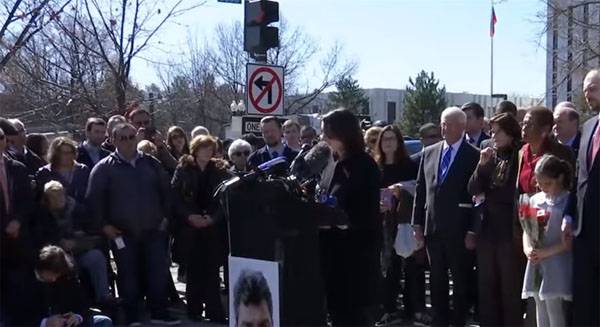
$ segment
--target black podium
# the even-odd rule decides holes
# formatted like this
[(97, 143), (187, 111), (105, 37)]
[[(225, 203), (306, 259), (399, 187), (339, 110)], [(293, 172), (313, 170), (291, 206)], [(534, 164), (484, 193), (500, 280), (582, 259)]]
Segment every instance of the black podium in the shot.
[(230, 182), (226, 187), (222, 187), (218, 195), (228, 223), (230, 250), (231, 256), (279, 262), (280, 270), (280, 317), (282, 326), (325, 326), (326, 322), (323, 285), (320, 272), (318, 236), (318, 216), (315, 212), (315, 205), (302, 199), (293, 182), (283, 179), (261, 180), (248, 181), (240, 180)]

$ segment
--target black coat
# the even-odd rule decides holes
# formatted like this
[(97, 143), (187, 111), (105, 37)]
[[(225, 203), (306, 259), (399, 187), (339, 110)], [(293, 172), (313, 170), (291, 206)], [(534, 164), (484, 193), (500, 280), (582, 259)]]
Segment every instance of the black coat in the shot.
[(479, 215), (475, 220), (474, 230), (478, 235), (479, 238), (484, 238), (490, 242), (494, 242), (508, 241), (515, 238), (520, 238), (522, 235), (514, 235), (514, 226), (516, 217), (514, 215), (515, 197), (518, 157), (518, 147), (511, 151), (503, 154), (508, 161), (508, 176), (502, 185), (496, 185), (494, 182), (494, 175), (498, 162), (495, 160), (490, 160), (485, 166), (478, 165), (469, 181), (468, 188), (471, 195), (475, 196), (483, 193), (485, 196), (485, 201), (479, 209)]
[(596, 129), (600, 127), (597, 115), (587, 121), (582, 128), (581, 139), (581, 145), (579, 149), (577, 160), (578, 164), (577, 185), (576, 191), (572, 195), (568, 206), (567, 211), (573, 218), (573, 231), (577, 237), (585, 230), (585, 236), (598, 242), (599, 233), (598, 229), (600, 216), (600, 209), (598, 203), (598, 199), (600, 199), (600, 152), (597, 153), (595, 158), (590, 158), (589, 154), (592, 144), (592, 137)]
[(47, 163), (28, 148), (26, 154), (22, 154), (10, 151), (8, 153), (11, 158), (24, 164), (27, 169), (28, 176), (34, 176), (37, 171)]
[[(199, 238), (209, 242), (215, 247), (211, 252), (211, 257), (220, 256), (226, 248), (226, 222), (221, 218), (222, 214), (219, 209), (218, 201), (213, 198), (213, 194), (221, 182), (233, 176), (228, 170), (225, 162), (218, 160), (211, 160), (203, 173), (195, 164), (184, 160), (176, 169), (171, 184), (173, 195), (175, 216), (173, 229), (176, 235), (177, 245), (173, 251), (178, 258), (185, 258), (190, 256), (194, 245)], [(215, 225), (199, 230), (191, 226), (187, 219), (190, 214), (208, 214), (214, 219)]]
[[(6, 212), (4, 200), (4, 196), (0, 194), (0, 267), (5, 268), (26, 263), (33, 259), (29, 227), (31, 215), (35, 206), (33, 199), (33, 193), (31, 189), (31, 180), (28, 174), (27, 169), (23, 164), (4, 155), (6, 175), (8, 184), (10, 205), (8, 215)], [(21, 225), (18, 239), (9, 239), (4, 231), (8, 223), (13, 220), (18, 221)]]
[(467, 189), (467, 185), (479, 159), (479, 151), (463, 139), (452, 164), (442, 184), (438, 185), (438, 173), (444, 140), (425, 148), (420, 165), (417, 182), (412, 221), (413, 225), (422, 226), (425, 236), (437, 234), (463, 239), (468, 231), (474, 231), (474, 216), (472, 212), (472, 198)]
[(60, 277), (56, 282), (52, 283), (44, 284), (44, 302), (47, 313), (46, 317), (65, 314), (71, 312), (80, 315), (83, 319), (83, 323), (77, 326), (92, 326), (92, 315), (89, 309), (89, 302), (82, 286), (78, 278), (74, 275)]
[[(92, 160), (92, 159), (83, 144), (80, 144), (77, 148), (77, 156), (76, 161), (87, 166), (90, 170), (94, 167), (97, 162), (95, 164)], [(99, 158), (98, 162), (109, 155), (110, 151), (107, 150), (102, 147), (99, 147)]]

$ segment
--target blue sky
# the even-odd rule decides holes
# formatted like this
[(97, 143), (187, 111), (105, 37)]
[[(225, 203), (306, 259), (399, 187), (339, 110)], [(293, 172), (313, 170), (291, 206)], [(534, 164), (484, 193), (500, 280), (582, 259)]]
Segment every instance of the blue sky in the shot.
[[(490, 89), (490, 40), (489, 36), (490, 0), (280, 0), (280, 13), (294, 26), (300, 26), (324, 48), (328, 48), (336, 41), (341, 41), (345, 46), (345, 53), (359, 62), (359, 68), (355, 77), (364, 88), (404, 88), (408, 81), (408, 77), (416, 75), (420, 70), (433, 71), (449, 91), (488, 94)], [(545, 81), (545, 36), (540, 36), (543, 27), (535, 16), (545, 8), (541, 0), (506, 0), (495, 5), (497, 18), (495, 42), (495, 65), (494, 92), (501, 93), (540, 96), (544, 95)], [(208, 0), (205, 5), (191, 13), (177, 18), (177, 23), (169, 24), (158, 36), (162, 44), (161, 49), (149, 48), (142, 56), (162, 60), (176, 57), (181, 51), (190, 36), (200, 41), (209, 40), (217, 23), (243, 19), (243, 6), (238, 4), (219, 3), (215, 0)], [(138, 60), (133, 64), (133, 80), (142, 85), (158, 82), (153, 64)]]

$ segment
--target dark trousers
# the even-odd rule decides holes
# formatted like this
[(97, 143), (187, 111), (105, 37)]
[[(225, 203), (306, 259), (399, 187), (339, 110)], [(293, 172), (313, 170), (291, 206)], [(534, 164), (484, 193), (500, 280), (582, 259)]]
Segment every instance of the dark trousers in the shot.
[[(363, 249), (359, 251), (360, 246), (356, 245), (348, 231), (333, 229), (320, 232), (320, 242), (321, 264), (326, 293), (327, 307), (333, 326), (366, 326), (368, 319), (369, 294), (364, 291), (373, 284), (365, 274), (369, 269), (370, 252), (365, 244)], [(376, 290), (376, 285), (372, 285), (372, 291)]]
[[(435, 235), (426, 237), (426, 246), (429, 258), (431, 269), (431, 297), (433, 312), (433, 326), (447, 326), (451, 324), (461, 326), (465, 325), (465, 319), (467, 310), (468, 274), (468, 253), (465, 247), (463, 238), (451, 236), (446, 238)], [(453, 288), (453, 293), (452, 297), (453, 309), (452, 315), (450, 314), (449, 301), (449, 283), (448, 268), (452, 274)]]
[(484, 238), (479, 238), (477, 245), (478, 277), (479, 288), (479, 318), (481, 326), (521, 326), (523, 322), (521, 291), (523, 279), (520, 256), (524, 256), (511, 240), (500, 242), (491, 242)]
[[(581, 234), (574, 239), (573, 248), (573, 294), (572, 315), (573, 326), (600, 326), (600, 303), (599, 299), (600, 293), (600, 274), (599, 257), (600, 255), (598, 237), (598, 231), (596, 230), (595, 237), (587, 233), (584, 225)], [(596, 219), (600, 217), (588, 217)]]
[[(167, 236), (166, 232), (160, 231), (150, 231), (145, 233), (139, 238), (123, 237), (125, 247), (121, 249), (117, 249), (116, 245), (112, 242), (112, 249), (117, 266), (118, 274), (118, 285), (120, 297), (123, 299), (123, 304), (128, 321), (139, 321), (139, 307), (138, 306), (141, 292), (141, 284), (140, 277), (146, 276), (145, 285), (146, 293), (150, 310), (153, 315), (159, 315), (165, 313), (167, 305), (168, 261), (168, 254), (165, 244)], [(142, 263), (144, 268), (140, 269)]]
[(225, 322), (225, 313), (220, 298), (220, 286), (219, 269), (222, 264), (222, 256), (220, 251), (223, 247), (219, 242), (218, 234), (215, 227), (208, 227), (207, 229), (195, 231), (191, 239), (187, 253), (187, 270), (186, 297), (189, 315), (200, 316), (203, 310), (203, 303), (206, 307), (206, 316), (213, 321), (218, 322)]
[(384, 281), (385, 288), (383, 297), (384, 303), (384, 308), (387, 313), (392, 313), (397, 311), (397, 300), (401, 285), (401, 279), (404, 279), (404, 287), (402, 288), (404, 312), (409, 317), (418, 312), (423, 312), (425, 309), (425, 269), (424, 265), (418, 262), (417, 257), (419, 255), (424, 256), (424, 253), (415, 253), (406, 259), (395, 254), (392, 254), (391, 263)]

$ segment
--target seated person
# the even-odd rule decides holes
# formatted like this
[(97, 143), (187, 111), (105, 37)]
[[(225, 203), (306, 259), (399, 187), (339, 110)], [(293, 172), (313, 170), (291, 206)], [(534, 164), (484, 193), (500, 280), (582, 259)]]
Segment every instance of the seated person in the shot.
[(95, 299), (99, 305), (110, 305), (114, 300), (109, 290), (107, 264), (106, 256), (98, 249), (104, 242), (102, 236), (89, 234), (89, 223), (86, 223), (87, 215), (84, 207), (66, 194), (66, 190), (60, 182), (52, 181), (45, 184), (40, 208), (37, 215), (36, 239), (38, 248), (51, 244), (60, 246), (74, 257), (79, 268), (84, 270), (89, 276), (94, 290)]
[(45, 327), (61, 327), (65, 326), (74, 327), (82, 326), (105, 327), (113, 326), (110, 318), (100, 315), (93, 315), (88, 306), (84, 292), (77, 277), (72, 259), (62, 248), (55, 246), (45, 246), (40, 252), (35, 265), (35, 273), (38, 280), (44, 284), (44, 304), (47, 309), (48, 316), (42, 320), (40, 326)]

